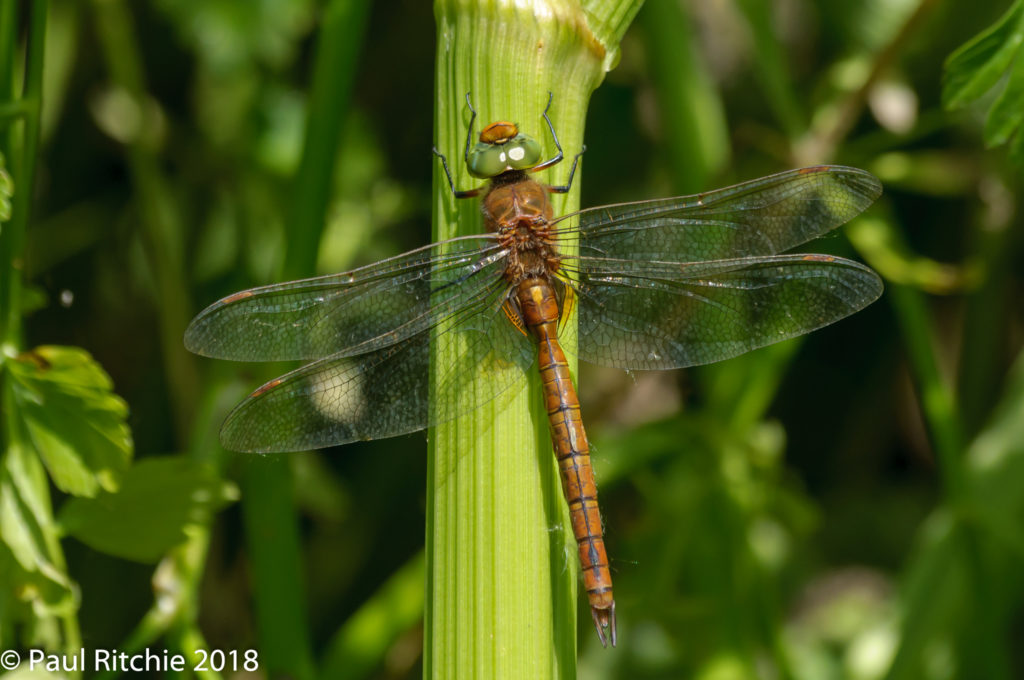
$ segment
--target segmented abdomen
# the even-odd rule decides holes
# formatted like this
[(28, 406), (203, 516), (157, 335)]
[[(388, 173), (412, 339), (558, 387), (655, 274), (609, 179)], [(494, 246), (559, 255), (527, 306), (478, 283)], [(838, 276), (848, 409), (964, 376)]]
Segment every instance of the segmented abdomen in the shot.
[(577, 540), (585, 587), (599, 635), (604, 643), (604, 628), (611, 625), (611, 641), (615, 643), (614, 603), (611, 578), (603, 539), (596, 485), (590, 462), (589, 444), (581, 419), (578, 397), (570, 376), (567, 362), (557, 338), (559, 312), (557, 300), (550, 284), (542, 278), (532, 278), (519, 283), (516, 293), (523, 321), (538, 343), (540, 373), (555, 455), (558, 460), (563, 489), (570, 511), (574, 535)]

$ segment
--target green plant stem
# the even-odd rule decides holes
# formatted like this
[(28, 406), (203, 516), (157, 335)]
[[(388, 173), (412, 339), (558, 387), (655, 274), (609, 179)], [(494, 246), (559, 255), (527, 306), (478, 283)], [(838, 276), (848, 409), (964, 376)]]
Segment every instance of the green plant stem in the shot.
[[(21, 104), (14, 87), (15, 81), (16, 55), (19, 31), (19, 3), (0, 3), (0, 96), (12, 103)], [(10, 136), (14, 131), (8, 131)]]
[(949, 516), (941, 510), (926, 523), (925, 530), (919, 533), (925, 544), (925, 555), (917, 556), (904, 571), (901, 597), (906, 603), (907, 610), (903, 617), (898, 646), (883, 680), (908, 680), (919, 677), (921, 658), (924, 650), (939, 628), (945, 614), (943, 610), (949, 598), (941, 596), (952, 574), (956, 574), (956, 534)]
[(758, 76), (757, 80), (763, 89), (769, 105), (790, 140), (794, 139), (805, 130), (806, 124), (799, 102), (794, 91), (777, 32), (775, 28), (773, 15), (774, 5), (760, 0), (741, 0), (737, 3), (739, 8), (746, 16), (748, 25), (754, 40), (754, 57), (752, 65)]
[(18, 100), (0, 103), (0, 119), (7, 123), (13, 122), (13, 119), (26, 117), (32, 114), (34, 108), (29, 104), (22, 100)]
[(185, 277), (181, 219), (168, 182), (161, 169), (157, 151), (161, 142), (154, 105), (147, 93), (141, 66), (143, 62), (130, 12), (122, 0), (93, 0), (99, 41), (113, 85), (128, 95), (136, 108), (141, 122), (126, 143), (128, 167), (138, 197), (135, 204), (141, 219), (141, 234), (155, 283), (154, 298), (158, 313), (164, 372), (170, 390), (178, 440), (184, 442), (191, 429), (199, 381), (195, 357), (182, 349), (182, 337), (192, 310)]
[[(199, 608), (198, 593), (209, 544), (207, 527), (193, 528), (188, 541), (173, 551), (159, 563), (153, 577), (153, 588), (156, 594), (156, 601), (145, 614), (130, 634), (115, 648), (120, 652), (133, 655), (152, 645), (162, 636), (167, 635), (173, 646), (182, 651), (191, 664), (198, 662), (199, 658), (195, 656), (196, 650), (209, 650), (196, 623)], [(96, 675), (97, 680), (105, 680), (120, 676), (120, 672), (108, 671)], [(215, 678), (220, 674), (207, 674), (202, 677)]]
[[(1009, 662), (999, 642), (1005, 628), (992, 586), (994, 567), (979, 524), (972, 517), (971, 503), (984, 503), (985, 499), (971, 497), (965, 459), (966, 427), (964, 418), (980, 411), (977, 403), (972, 410), (958, 410), (955, 390), (941, 374), (933, 343), (933, 334), (924, 297), (918, 290), (901, 284), (890, 284), (889, 294), (900, 322), (924, 417), (932, 438), (951, 513), (949, 541), (960, 545), (943, 561), (930, 555), (921, 571), (943, 581), (959, 567), (967, 572), (970, 597), (957, 604), (971, 623), (965, 632), (970, 655), (963, 661), (972, 667), (977, 676), (997, 680), (1010, 677)], [(890, 680), (913, 676), (915, 662), (931, 631), (920, 622), (929, 620), (932, 595), (930, 588), (910, 592), (901, 632), (901, 645), (886, 678)], [(999, 233), (983, 235), (980, 251), (989, 266), (993, 277), (1005, 268), (1005, 256), (998, 252), (1000, 246), (1008, 252), (1009, 228)], [(976, 294), (968, 313), (968, 319), (989, 328), (998, 324), (999, 301), (979, 298), (991, 287), (985, 286)], [(977, 384), (984, 384), (985, 378), (970, 376), (967, 395), (980, 400)], [(964, 346), (985, 346), (991, 341), (967, 331)], [(982, 360), (976, 370), (990, 370), (990, 360)], [(963, 564), (954, 559), (955, 554), (963, 556)]]
[(977, 228), (974, 237), (976, 241), (974, 250), (985, 274), (981, 286), (968, 297), (963, 328), (963, 339), (960, 356), (958, 395), (961, 413), (968, 433), (976, 433), (981, 427), (998, 393), (1000, 376), (1002, 371), (1001, 358), (1003, 354), (1000, 340), (1005, 337), (1004, 329), (1007, 319), (1009, 283), (1014, 254), (1024, 225), (1019, 217), (1017, 221)]
[[(576, 546), (571, 534), (541, 402), (538, 375), (529, 373), (526, 386), (512, 398), (490, 401), (460, 419), (434, 427), (429, 438), (427, 556), (428, 587), (424, 668), (426, 678), (530, 678), (575, 677)], [(471, 91), (473, 106), (479, 113), (475, 130), (496, 119), (518, 121), (522, 130), (544, 143), (548, 157), (555, 152), (541, 115), (551, 91), (554, 97), (550, 115), (568, 159), (581, 149), (586, 101), (601, 79), (604, 60), (618, 45), (603, 45), (588, 28), (590, 20), (616, 36), (621, 24), (615, 17), (632, 16), (636, 3), (619, 3), (601, 16), (586, 15), (574, 2), (517, 3), (502, 1), (436, 0), (438, 40), (435, 123), (437, 147), (449, 158), (457, 189), (479, 186), (466, 172), (462, 158), (469, 116), (464, 97)], [(478, 201), (453, 199), (439, 161), (434, 164), (434, 238), (440, 240), (482, 230)], [(581, 174), (578, 170), (572, 193), (552, 196), (556, 215), (576, 208)], [(436, 346), (433, 365), (443, 373), (455, 362), (449, 346), (457, 340)], [(569, 355), (575, 352), (575, 319), (562, 324), (560, 338)], [(548, 170), (539, 179), (557, 185), (567, 181), (568, 162)], [(476, 405), (474, 387), (456, 397), (466, 410)], [(468, 364), (457, 369), (471, 373), (479, 368)]]
[(328, 203), (332, 194), (334, 173), (339, 142), (351, 99), (351, 92), (369, 8), (368, 0), (332, 0), (324, 10), (314, 61), (309, 108), (306, 118), (306, 133), (301, 161), (294, 180), (288, 224), (289, 234), (286, 244), (286, 255), (283, 274), (286, 280), (314, 274)]
[[(12, 217), (0, 233), (0, 302), (3, 312), (2, 342), (20, 347), (21, 321), (22, 260), (25, 235), (28, 227), (39, 141), (43, 62), (48, 1), (41, 0), (30, 5), (29, 28), (26, 50), (24, 82), (21, 95), (16, 103), (25, 111), (20, 126), (11, 124), (9, 128), (7, 151), (15, 186), (12, 202)], [(3, 10), (3, 55), (4, 82), (0, 84), (6, 94), (14, 87), (14, 56), (17, 32), (17, 12), (9, 7)]]
[(963, 500), (964, 481), (963, 460), (963, 428), (956, 410), (954, 393), (947, 380), (941, 375), (933, 344), (933, 335), (923, 294), (902, 284), (890, 284), (888, 292), (903, 334), (908, 356), (919, 393), (924, 417), (932, 437), (938, 459), (938, 466), (949, 498), (955, 507)]
[(685, 194), (708, 189), (707, 180), (725, 166), (730, 155), (728, 134), (723, 106), (715, 85), (692, 39), (692, 30), (687, 11), (677, 3), (656, 2), (648, 4), (640, 15), (658, 107), (667, 148), (665, 154), (672, 173), (674, 189)]
[[(954, 523), (953, 534), (967, 548), (959, 552), (967, 556), (965, 564), (971, 584), (972, 601), (962, 607), (972, 615), (972, 640), (989, 651), (980, 655), (981, 661), (988, 667), (978, 677), (1006, 678), (1001, 656), (993, 647), (1002, 629), (997, 617), (989, 582), (991, 570), (980, 547), (977, 529), (968, 519), (970, 513), (964, 457), (964, 428), (957, 409), (953, 389), (941, 375), (933, 346), (931, 326), (922, 294), (906, 286), (893, 283), (889, 291), (904, 337), (914, 377), (917, 384), (925, 420), (931, 434)], [(918, 629), (916, 622), (926, 615), (922, 598), (916, 598), (912, 601), (920, 606), (908, 608), (903, 628), (905, 635)], [(914, 640), (906, 639), (886, 678), (895, 679), (905, 672), (908, 655), (905, 650), (912, 647)], [(952, 568), (950, 564), (945, 564), (946, 574)]]
[[(181, 637), (180, 644), (180, 648), (188, 650), (203, 650), (212, 651), (211, 647), (197, 627), (189, 627)], [(196, 677), (206, 680), (219, 680), (223, 677), (221, 673), (212, 669), (209, 657), (207, 657), (205, 666), (202, 669), (195, 672)], [(191, 660), (192, 664), (197, 664), (202, 660), (201, 657), (193, 653)], [(243, 657), (239, 657), (239, 665), (241, 666)], [(238, 650), (241, 654), (245, 655), (243, 650)], [(188, 677), (187, 674), (182, 677)]]
[[(312, 645), (309, 634), (302, 574), (301, 549), (290, 466), (285, 456), (248, 461), (241, 477), (247, 544), (253, 567), (253, 582), (263, 662), (271, 674), (289, 674), (303, 679), (314, 676)], [(342, 129), (350, 103), (352, 84), (369, 5), (366, 1), (334, 0), (326, 6), (316, 48), (303, 152), (293, 183), (293, 196), (289, 209), (287, 246), (282, 275), (286, 279), (313, 276), (329, 199), (335, 186), (333, 181)]]
[(291, 468), (283, 458), (254, 457), (245, 461), (240, 479), (243, 496), (242, 505), (248, 552), (252, 567), (252, 584), (259, 635), (261, 665), (270, 676), (286, 675), (303, 680), (314, 677), (313, 658), (308, 626), (302, 575), (301, 550), (294, 501)]

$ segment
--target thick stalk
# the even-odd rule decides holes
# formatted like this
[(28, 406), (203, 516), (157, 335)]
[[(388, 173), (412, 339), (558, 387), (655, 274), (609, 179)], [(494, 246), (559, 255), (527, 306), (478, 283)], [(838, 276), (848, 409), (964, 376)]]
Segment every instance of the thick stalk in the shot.
[[(427, 678), (530, 678), (575, 677), (576, 588), (575, 542), (571, 534), (541, 402), (538, 376), (530, 373), (518, 387), (515, 398), (495, 400), (431, 431), (428, 489), (426, 635), (424, 673)], [(582, 8), (576, 2), (437, 0), (438, 46), (436, 79), (435, 138), (438, 149), (447, 155), (458, 188), (467, 189), (480, 184), (466, 173), (462, 157), (470, 114), (464, 100), (468, 92), (479, 115), (476, 130), (494, 120), (518, 121), (522, 131), (542, 141), (549, 157), (555, 150), (541, 116), (550, 92), (555, 96), (549, 114), (568, 159), (581, 149), (586, 102), (603, 75), (602, 65), (611, 48), (594, 37)], [(434, 163), (434, 236), (436, 241), (482, 230), (478, 200), (454, 200), (439, 162)], [(553, 196), (556, 215), (577, 208), (580, 172), (569, 195)], [(439, 342), (434, 355), (435, 370), (451, 367), (455, 342)], [(568, 177), (568, 161), (540, 174), (539, 180), (563, 185)], [(575, 319), (565, 325), (561, 339), (568, 354), (575, 354)], [(477, 402), (473, 387), (456, 396), (469, 408)], [(478, 373), (475, 385), (483, 385), (489, 377), (475, 365), (459, 369)]]

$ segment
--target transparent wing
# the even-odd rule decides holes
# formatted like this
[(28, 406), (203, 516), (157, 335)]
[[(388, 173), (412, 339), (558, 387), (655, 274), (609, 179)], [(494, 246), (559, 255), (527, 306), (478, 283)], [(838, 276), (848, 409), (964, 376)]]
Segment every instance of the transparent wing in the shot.
[[(230, 451), (275, 452), (311, 449), (409, 433), (450, 420), (501, 395), (518, 393), (508, 388), (523, 383), (524, 371), (530, 368), (536, 351), (530, 340), (515, 328), (500, 310), (507, 293), (497, 286), (443, 325), (443, 330), (419, 332), (402, 340), (357, 356), (339, 356), (317, 361), (265, 384), (240, 404), (228, 417), (221, 431), (221, 441)], [(445, 363), (437, 368), (439, 378), (430, 392), (431, 337), (445, 347)]]
[(882, 293), (882, 282), (872, 270), (858, 263), (833, 256), (797, 254), (691, 263), (642, 262), (581, 257), (579, 278), (573, 285), (579, 298), (579, 355), (588, 362), (628, 369), (670, 369), (715, 362), (826, 326), (863, 308)]
[(623, 204), (584, 210), (559, 220), (557, 239), (579, 239), (580, 255), (606, 258), (671, 262), (695, 262), (777, 254), (824, 234), (859, 214), (881, 194), (881, 185), (871, 174), (859, 169), (840, 166), (819, 166), (784, 172), (718, 190), (691, 196)]
[(440, 242), (345, 273), (261, 287), (231, 295), (209, 306), (194, 319), (185, 332), (185, 345), (190, 351), (210, 357), (244, 361), (303, 360), (364, 353), (396, 343), (427, 328), (438, 319), (456, 315), (460, 309), (485, 294), (503, 271), (506, 251), (498, 246), (493, 235), (479, 235)]

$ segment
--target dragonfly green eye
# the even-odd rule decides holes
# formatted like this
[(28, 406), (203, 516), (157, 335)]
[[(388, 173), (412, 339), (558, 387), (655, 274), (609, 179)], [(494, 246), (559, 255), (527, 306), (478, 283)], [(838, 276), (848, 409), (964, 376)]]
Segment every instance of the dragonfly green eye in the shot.
[(479, 142), (470, 152), (468, 158), (468, 170), (471, 176), (484, 179), (496, 177), (502, 173), (511, 170), (524, 170), (535, 166), (539, 162), (541, 154), (541, 146), (536, 140), (524, 134), (517, 134), (511, 139), (503, 143), (497, 143)]

